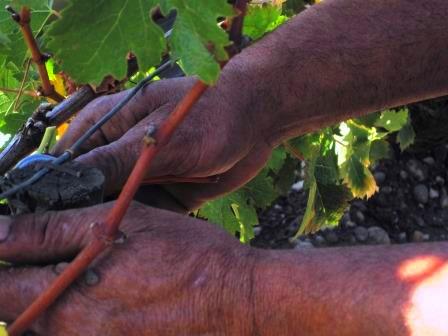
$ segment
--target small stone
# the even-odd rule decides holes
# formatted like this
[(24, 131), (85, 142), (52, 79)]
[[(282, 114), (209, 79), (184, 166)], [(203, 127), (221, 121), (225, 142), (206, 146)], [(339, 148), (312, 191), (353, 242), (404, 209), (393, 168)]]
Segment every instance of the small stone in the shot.
[(376, 172), (375, 171), (374, 176), (375, 180), (379, 186), (380, 185), (386, 180), (386, 174), (384, 172), (380, 171)]
[(393, 190), (391, 186), (383, 186), (385, 187), (381, 187), (380, 191), (385, 194), (389, 194), (392, 193)]
[(262, 227), (258, 226), (259, 227), (254, 227), (253, 231), (255, 236), (261, 235), (260, 234), (262, 230)]
[(389, 237), (386, 231), (380, 227), (374, 226), (375, 227), (370, 227), (368, 230), (368, 241), (374, 244), (390, 244), (391, 242)]
[(360, 226), (355, 228), (354, 232), (356, 239), (360, 242), (364, 242), (368, 239), (369, 233), (367, 229), (364, 227)]
[(314, 239), (315, 243), (319, 246), (323, 246), (327, 243), (326, 242), (324, 237), (320, 235), (316, 235)]
[(398, 236), (398, 239), (400, 243), (404, 243), (407, 242), (407, 236), (405, 232), (401, 232)]
[(434, 199), (439, 198), (440, 194), (439, 193), (436, 189), (430, 188), (429, 193), (429, 198)]
[(291, 188), (292, 190), (297, 192), (302, 190), (304, 185), (304, 181), (299, 181), (295, 183), (294, 183)]
[(365, 218), (364, 214), (360, 211), (356, 211), (355, 215), (355, 219), (358, 224), (360, 224), (364, 223), (365, 219)]
[(426, 175), (421, 164), (421, 163), (414, 159), (412, 159), (407, 162), (407, 169), (409, 173), (413, 176), (419, 181), (423, 181), (426, 179)]
[(350, 220), (349, 220), (345, 222), (345, 226), (348, 228), (353, 228), (357, 226), (356, 223)]
[(352, 207), (356, 207), (357, 209), (361, 211), (366, 212), (368, 209), (364, 201), (360, 200), (356, 200), (352, 202)]
[(295, 245), (295, 249), (312, 248), (314, 248), (314, 245), (309, 241), (298, 241), (296, 247)]
[(418, 230), (417, 230), (413, 232), (412, 239), (413, 242), (421, 242), (428, 241), (430, 237), (429, 234), (425, 234), (422, 232)]
[(440, 203), (441, 207), (445, 209), (446, 208), (448, 208), (448, 196), (445, 190), (443, 190), (441, 200), (440, 198)]
[(424, 185), (423, 184), (419, 184), (415, 186), (413, 190), (414, 197), (416, 201), (422, 204), (426, 204), (428, 202), (429, 196), (428, 188)]
[(435, 160), (434, 158), (429, 156), (430, 157), (426, 157), (423, 159), (423, 163), (424, 162), (429, 165), (431, 166), (435, 164)]
[(416, 225), (421, 227), (425, 227), (426, 225), (425, 221), (420, 217), (416, 216), (413, 216), (414, 221)]
[(282, 206), (278, 205), (280, 204), (275, 204), (274, 207), (274, 209), (278, 210), (282, 210), (283, 209)]
[(435, 180), (437, 184), (438, 183), (440, 185), (444, 185), (445, 183), (445, 179), (440, 176), (436, 176)]
[(328, 230), (325, 234), (325, 240), (330, 244), (334, 244), (338, 243), (339, 239), (336, 233), (332, 230)]
[(408, 173), (406, 171), (402, 170), (401, 172), (400, 170), (400, 178), (404, 180), (406, 180), (408, 177)]
[(84, 274), (84, 279), (85, 283), (89, 286), (93, 286), (98, 284), (100, 282), (100, 278), (98, 274), (92, 269), (87, 269), (85, 273)]
[(435, 148), (433, 152), (436, 160), (441, 163), (444, 163), (447, 157), (448, 151), (448, 149), (445, 147), (447, 146), (440, 145)]

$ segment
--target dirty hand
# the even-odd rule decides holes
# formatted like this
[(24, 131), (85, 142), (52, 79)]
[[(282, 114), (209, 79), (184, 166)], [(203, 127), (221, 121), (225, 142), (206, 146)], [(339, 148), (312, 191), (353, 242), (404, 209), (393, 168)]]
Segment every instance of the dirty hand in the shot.
[[(253, 254), (250, 248), (241, 244), (225, 232), (209, 224), (163, 210), (146, 207), (135, 202), (129, 210), (121, 228), (127, 238), (104, 252), (84, 275), (61, 296), (55, 304), (40, 317), (30, 329), (39, 335), (65, 336), (78, 335), (196, 335), (213, 334), (242, 335), (248, 311), (249, 279), (244, 274), (252, 268), (249, 264)], [(26, 215), (15, 218), (0, 217), (0, 259), (15, 263), (15, 267), (1, 266), (0, 271), (0, 321), (12, 322), (51, 283), (67, 264), (91, 239), (90, 224), (103, 219), (113, 204), (109, 203), (89, 208), (46, 213), (42, 215)]]
[[(147, 178), (195, 178), (202, 183), (177, 183), (164, 186), (164, 190), (171, 194), (183, 210), (190, 210), (199, 206), (205, 201), (237, 188), (252, 178), (263, 165), (269, 156), (272, 148), (263, 141), (259, 119), (254, 117), (255, 112), (249, 93), (242, 92), (245, 88), (244, 83), (235, 80), (231, 70), (224, 73), (217, 86), (210, 88), (195, 106), (191, 113), (175, 132), (171, 141), (163, 147), (147, 174)], [(110, 194), (121, 189), (136, 162), (142, 147), (142, 139), (149, 124), (160, 125), (194, 83), (195, 78), (180, 78), (159, 81), (147, 86), (133, 98), (123, 110), (106, 124), (83, 147), (77, 160), (85, 164), (97, 167), (102, 170), (106, 177), (106, 193)], [(98, 98), (83, 109), (73, 121), (68, 131), (55, 148), (55, 154), (60, 154), (73, 143), (91, 126), (123, 97), (127, 92)]]

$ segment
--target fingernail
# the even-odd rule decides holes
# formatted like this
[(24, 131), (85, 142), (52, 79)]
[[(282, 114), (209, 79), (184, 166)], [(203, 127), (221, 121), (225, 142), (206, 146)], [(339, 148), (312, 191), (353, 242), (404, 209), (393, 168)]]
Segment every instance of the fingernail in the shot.
[(12, 221), (10, 217), (6, 216), (0, 216), (0, 242), (1, 242), (5, 241), (8, 237), (10, 232), (11, 223)]
[(54, 266), (53, 271), (57, 274), (59, 275), (60, 274), (69, 266), (69, 263), (67, 262), (62, 262), (58, 263), (58, 264)]

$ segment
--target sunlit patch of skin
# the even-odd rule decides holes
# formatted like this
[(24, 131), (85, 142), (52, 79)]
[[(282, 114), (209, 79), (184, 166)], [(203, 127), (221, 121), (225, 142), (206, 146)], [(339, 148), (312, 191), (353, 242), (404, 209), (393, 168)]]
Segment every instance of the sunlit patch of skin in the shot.
[(398, 270), (398, 275), (403, 281), (408, 282), (414, 287), (411, 293), (408, 305), (404, 308), (403, 313), (409, 328), (411, 336), (431, 336), (448, 335), (448, 263), (440, 258), (432, 256), (424, 256), (404, 262)]

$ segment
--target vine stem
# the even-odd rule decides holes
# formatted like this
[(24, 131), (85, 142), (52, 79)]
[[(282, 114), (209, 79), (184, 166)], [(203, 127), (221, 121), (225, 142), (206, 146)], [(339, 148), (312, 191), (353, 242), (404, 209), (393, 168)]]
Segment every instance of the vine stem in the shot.
[(34, 98), (38, 98), (39, 96), (39, 94), (38, 93), (34, 91), (28, 90), (21, 91), (20, 89), (13, 89), (0, 87), (0, 92), (8, 93), (21, 94), (29, 96)]
[(57, 102), (61, 102), (65, 98), (57, 93), (54, 88), (49, 79), (48, 73), (45, 65), (45, 61), (46, 57), (42, 54), (38, 46), (33, 34), (30, 26), (31, 16), (30, 9), (24, 6), (21, 9), (20, 15), (15, 12), (11, 7), (7, 7), (8, 11), (10, 11), (14, 20), (19, 24), (22, 33), (27, 46), (31, 54), (32, 60), (36, 64), (39, 74), (41, 80), (42, 88), (42, 95), (49, 98), (53, 99)]
[[(113, 207), (103, 223), (92, 223), (91, 227), (93, 235), (93, 239), (78, 255), (69, 265), (50, 285), (7, 329), (10, 336), (19, 336), (67, 289), (87, 268), (96, 257), (114, 243), (119, 235), (119, 226), (137, 191), (160, 148), (168, 142), (175, 131), (207, 89), (208, 85), (198, 80), (159, 128), (150, 125), (143, 141), (143, 149), (129, 177)], [(241, 20), (240, 28), (242, 29), (242, 24), (247, 4), (246, 0), (236, 0), (243, 8), (234, 20)], [(241, 31), (232, 34), (231, 30), (230, 39), (236, 44), (235, 36), (241, 35)]]

